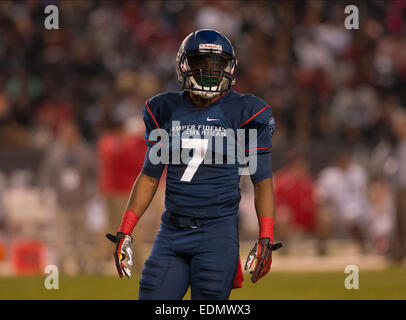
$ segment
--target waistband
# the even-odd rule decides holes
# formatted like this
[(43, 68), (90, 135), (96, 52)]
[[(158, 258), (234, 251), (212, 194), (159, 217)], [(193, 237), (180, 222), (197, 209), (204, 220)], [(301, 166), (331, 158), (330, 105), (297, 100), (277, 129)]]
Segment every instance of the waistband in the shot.
[(203, 225), (213, 219), (205, 218), (200, 218), (184, 216), (183, 216), (169, 211), (165, 211), (169, 219), (173, 225), (179, 228), (186, 229), (194, 229), (199, 227)]
[(163, 213), (161, 219), (163, 221), (169, 223), (178, 228), (183, 229), (195, 229), (211, 222), (218, 221), (218, 222), (231, 220), (238, 219), (238, 214), (216, 217), (206, 217), (208, 218), (192, 217), (183, 215), (170, 211), (167, 208)]

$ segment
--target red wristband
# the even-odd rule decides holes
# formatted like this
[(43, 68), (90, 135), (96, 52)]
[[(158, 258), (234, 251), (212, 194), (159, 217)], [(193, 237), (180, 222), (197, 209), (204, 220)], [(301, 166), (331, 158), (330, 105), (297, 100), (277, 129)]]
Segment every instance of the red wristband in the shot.
[(140, 216), (130, 209), (128, 209), (124, 214), (120, 225), (118, 231), (129, 235), (131, 234), (134, 228), (138, 222), (140, 218)]
[(260, 216), (259, 221), (259, 238), (270, 238), (270, 242), (273, 243), (274, 229), (274, 220), (272, 217)]

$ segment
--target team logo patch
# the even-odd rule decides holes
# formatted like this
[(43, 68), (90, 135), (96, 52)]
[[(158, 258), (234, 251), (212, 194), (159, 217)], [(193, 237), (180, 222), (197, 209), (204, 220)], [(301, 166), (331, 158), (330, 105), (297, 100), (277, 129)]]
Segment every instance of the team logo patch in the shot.
[(275, 130), (275, 118), (273, 117), (272, 116), (269, 120), (269, 125), (271, 137), (274, 134)]
[(200, 45), (199, 43), (199, 50), (211, 50), (222, 51), (222, 45), (212, 44), (205, 43), (201, 43)]

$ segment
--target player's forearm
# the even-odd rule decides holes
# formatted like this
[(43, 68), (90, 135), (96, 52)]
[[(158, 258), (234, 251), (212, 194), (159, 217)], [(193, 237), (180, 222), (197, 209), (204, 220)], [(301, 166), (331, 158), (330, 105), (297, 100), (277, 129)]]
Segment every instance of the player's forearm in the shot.
[(134, 184), (127, 203), (126, 210), (131, 210), (138, 214), (141, 217), (144, 213), (150, 204), (156, 192), (157, 188), (159, 184), (159, 179), (149, 176), (141, 172)]
[(150, 149), (149, 147), (145, 155), (143, 169), (133, 186), (129, 199), (127, 203), (126, 210), (124, 214), (118, 231), (127, 234), (131, 234), (135, 226), (150, 204), (156, 192), (160, 178), (164, 169), (164, 165), (162, 163), (154, 164), (150, 161)]
[(125, 234), (131, 234), (135, 226), (150, 204), (156, 192), (156, 190), (159, 184), (159, 179), (151, 177), (141, 172), (134, 184), (123, 216), (118, 231)]
[(273, 229), (275, 213), (274, 193), (273, 192), (272, 178), (267, 178), (258, 182), (254, 185), (255, 205), (256, 213), (258, 218), (259, 226), (259, 238), (270, 238), (271, 242), (273, 242)]
[(271, 178), (267, 178), (259, 182), (254, 185), (255, 205), (256, 212), (258, 217), (263, 216), (274, 218), (275, 214), (274, 194), (273, 189), (272, 180)]

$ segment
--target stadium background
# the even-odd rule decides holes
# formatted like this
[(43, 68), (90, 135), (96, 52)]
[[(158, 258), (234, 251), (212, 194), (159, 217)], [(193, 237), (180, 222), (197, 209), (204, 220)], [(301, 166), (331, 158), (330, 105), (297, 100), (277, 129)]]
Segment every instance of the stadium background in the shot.
[[(138, 171), (144, 153), (142, 112), (145, 100), (159, 92), (179, 89), (175, 71), (176, 52), (183, 38), (196, 29), (213, 28), (227, 35), (235, 47), (238, 61), (236, 91), (258, 95), (272, 105), (276, 121), (276, 130), (273, 140), (273, 170), (293, 169), (286, 164), (294, 163), (307, 173), (295, 182), (310, 185), (316, 199), (319, 193), (321, 174), (344, 150), (361, 169), (367, 178), (364, 214), (368, 222), (365, 232), (365, 246), (362, 252), (351, 233), (340, 224), (340, 213), (328, 230), (325, 252), (320, 250), (314, 225), (320, 208), (317, 200), (311, 203), (312, 210), (297, 210), (308, 218), (289, 223), (283, 218), (285, 249), (275, 253), (272, 274), (253, 286), (245, 273), (244, 288), (233, 291), (231, 299), (406, 299), (406, 290), (404, 261), (391, 257), (396, 213), (396, 169), (401, 161), (393, 150), (402, 142), (394, 127), (406, 105), (406, 46), (405, 1), (42, 1), (0, 1), (0, 299), (136, 299), (140, 267), (150, 249), (158, 225), (164, 187), (160, 188), (154, 204), (135, 229), (135, 247), (137, 262), (134, 279), (118, 281), (112, 261), (104, 261), (105, 250), (110, 255), (112, 247), (102, 236), (109, 227), (108, 211), (121, 212), (132, 178)], [(63, 140), (76, 135), (77, 131), (91, 156), (90, 169), (84, 176), (92, 192), (66, 201), (80, 200), (83, 221), (73, 230), (66, 230), (57, 217), (69, 213), (69, 209), (60, 210), (55, 190), (43, 183), (53, 162), (45, 157), (51, 145), (63, 145)], [(54, 245), (65, 232), (70, 232), (69, 239), (78, 239), (84, 265), (78, 266), (72, 261), (62, 270), (59, 290), (44, 290), (44, 265), (57, 264), (61, 252)], [(243, 178), (240, 228), (242, 259), (246, 256), (257, 234), (252, 189)], [(347, 265), (357, 265), (360, 273), (360, 290), (346, 290), (344, 269)], [(359, 30), (346, 30), (344, 8), (350, 4), (358, 5), (360, 16)], [(50, 3), (59, 7), (59, 30), (46, 30), (44, 9)], [(300, 198), (281, 203), (280, 211), (307, 199)], [(108, 151), (112, 145), (125, 146), (116, 158)], [(113, 186), (114, 174), (124, 183)], [(124, 154), (131, 163), (121, 163)], [(376, 226), (382, 223), (387, 227), (382, 231)]]

